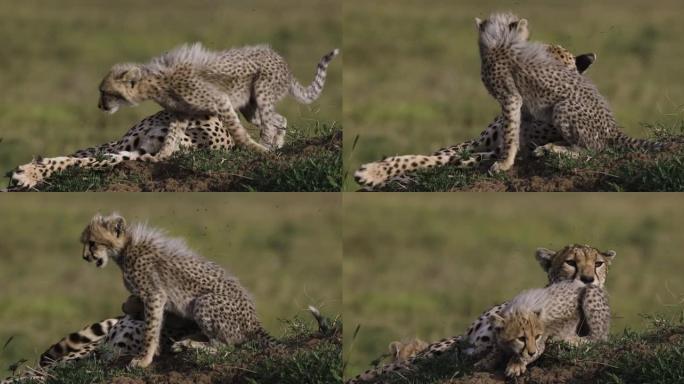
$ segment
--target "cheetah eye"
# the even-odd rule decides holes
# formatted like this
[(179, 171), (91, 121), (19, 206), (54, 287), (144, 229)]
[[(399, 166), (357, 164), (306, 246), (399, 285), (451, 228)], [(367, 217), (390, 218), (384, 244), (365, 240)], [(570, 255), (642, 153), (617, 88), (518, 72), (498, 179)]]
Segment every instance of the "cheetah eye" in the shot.
[(595, 267), (597, 268), (601, 267), (604, 263), (605, 262), (599, 261), (595, 263)]
[(518, 25), (518, 24), (517, 20), (516, 22), (513, 22), (509, 24), (509, 29), (512, 31), (516, 29)]
[(518, 338), (519, 341), (525, 343), (526, 339), (526, 337), (524, 336), (522, 336)]
[(541, 334), (537, 334), (539, 335), (536, 335), (535, 339), (538, 341), (539, 341), (542, 335)]
[(565, 263), (574, 268), (575, 267), (577, 266), (576, 262), (573, 260), (566, 260)]

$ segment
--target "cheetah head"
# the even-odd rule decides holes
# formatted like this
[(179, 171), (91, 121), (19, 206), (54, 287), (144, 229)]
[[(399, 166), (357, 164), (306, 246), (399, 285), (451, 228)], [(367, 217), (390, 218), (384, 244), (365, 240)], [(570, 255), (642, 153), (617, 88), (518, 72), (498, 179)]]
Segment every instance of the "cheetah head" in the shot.
[(543, 248), (538, 248), (536, 252), (536, 257), (543, 269), (547, 272), (550, 283), (555, 283), (560, 281), (575, 280), (579, 280), (586, 284), (602, 287), (604, 286), (607, 273), (607, 268), (611, 263), (617, 253), (611, 250), (603, 252), (588, 245), (581, 245), (573, 244), (565, 247), (558, 251), (554, 251)]
[(120, 106), (134, 106), (142, 101), (139, 90), (139, 86), (140, 82), (143, 78), (143, 70), (141, 65), (127, 63), (114, 65), (102, 81), (99, 88), (100, 96), (98, 106), (102, 111), (112, 114), (116, 112)]
[(404, 361), (414, 356), (429, 346), (425, 341), (417, 338), (414, 338), (408, 341), (394, 341), (389, 344), (388, 348), (393, 362)]
[(89, 262), (95, 262), (96, 266), (100, 268), (105, 267), (110, 257), (117, 259), (120, 252), (123, 248), (125, 244), (126, 234), (127, 229), (125, 219), (117, 213), (113, 213), (108, 216), (104, 216), (97, 214), (93, 217), (88, 225), (84, 230), (81, 236), (81, 241), (83, 245), (83, 259)]
[(493, 13), (487, 19), (483, 20), (476, 18), (476, 25), (479, 35), (479, 42), (481, 49), (487, 50), (527, 41), (529, 37), (528, 21), (517, 16), (511, 13)]
[(510, 355), (520, 356), (525, 359), (532, 357), (543, 351), (542, 342), (543, 344), (544, 325), (540, 318), (540, 312), (526, 311), (515, 311), (507, 312), (505, 311), (501, 314), (492, 313), (489, 320), (494, 328), (494, 335), (496, 342), (504, 352)]

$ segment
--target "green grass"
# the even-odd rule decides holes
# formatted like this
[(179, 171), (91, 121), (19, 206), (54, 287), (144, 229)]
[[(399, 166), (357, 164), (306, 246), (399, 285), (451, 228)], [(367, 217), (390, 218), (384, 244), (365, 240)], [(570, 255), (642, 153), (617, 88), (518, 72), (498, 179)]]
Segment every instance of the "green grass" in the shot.
[(78, 240), (82, 230), (96, 212), (107, 213), (118, 210), (130, 222), (149, 221), (150, 225), (167, 230), (171, 235), (186, 239), (191, 247), (207, 258), (220, 264), (233, 273), (254, 296), (260, 318), (269, 332), (278, 337), (282, 335), (280, 319), (290, 319), (296, 315), (307, 316), (306, 307), (313, 303), (325, 313), (341, 313), (341, 280), (340, 197), (334, 194), (172, 194), (70, 194), (39, 194), (5, 195), (0, 201), (2, 239), (0, 246), (3, 261), (0, 271), (0, 350), (8, 338), (14, 338), (0, 354), (0, 376), (8, 375), (7, 367), (22, 358), (33, 364), (37, 356), (62, 337), (90, 323), (121, 314), (121, 304), (127, 296), (118, 268), (113, 264), (102, 270), (81, 260), (82, 247)]
[[(643, 137), (647, 134), (641, 127), (643, 123), (673, 125), (683, 120), (684, 78), (675, 75), (683, 65), (684, 50), (679, 37), (684, 34), (684, 25), (679, 22), (684, 14), (678, 0), (658, 0), (647, 4), (638, 0), (600, 2), (585, 0), (571, 2), (535, 0), (515, 3), (501, 0), (431, 1), (429, 8), (420, 0), (384, 0), (376, 1), (350, 0), (344, 8), (344, 101), (345, 131), (344, 155), (346, 171), (345, 190), (358, 189), (351, 176), (360, 164), (379, 160), (385, 155), (426, 153), (476, 137), (500, 112), (499, 106), (487, 93), (480, 79), (480, 64), (474, 18), (487, 16), (490, 12), (510, 10), (530, 20), (532, 39), (557, 43), (576, 53), (596, 52), (599, 58), (587, 73), (610, 102), (618, 121), (630, 136)], [(358, 143), (352, 151), (352, 144), (358, 135)]]
[[(304, 84), (310, 83), (321, 56), (342, 44), (341, 3), (336, 0), (305, 0), (294, 5), (272, 0), (239, 0), (227, 2), (219, 0), (202, 0), (198, 2), (153, 0), (142, 3), (133, 0), (107, 1), (63, 0), (58, 4), (35, 0), (8, 0), (0, 3), (0, 34), (8, 37), (0, 48), (0, 65), (3, 69), (4, 91), (0, 98), (0, 169), (7, 171), (40, 155), (47, 157), (62, 155), (120, 138), (134, 124), (160, 108), (152, 102), (147, 102), (136, 108), (125, 108), (110, 117), (97, 109), (98, 83), (114, 63), (135, 61), (143, 62), (182, 43), (200, 41), (212, 49), (223, 49), (251, 44), (267, 43), (284, 56), (296, 77)], [(307, 137), (315, 136), (318, 124), (333, 125), (342, 120), (342, 58), (338, 57), (330, 64), (325, 88), (320, 99), (310, 105), (303, 105), (287, 97), (276, 109), (288, 119), (289, 126), (302, 130)]]
[[(681, 363), (684, 352), (684, 325), (681, 321), (670, 318), (656, 318), (646, 322), (646, 328), (640, 331), (627, 329), (610, 337), (608, 341), (577, 347), (571, 347), (562, 343), (549, 343), (545, 352), (539, 360), (528, 366), (528, 372), (515, 381), (529, 384), (554, 383), (560, 384), (571, 383), (620, 384), (633, 383), (676, 383), (684, 380), (684, 367)], [(476, 383), (485, 384), (502, 382), (502, 367), (495, 373), (480, 374), (473, 377), (473, 361), (465, 356), (460, 356), (456, 350), (436, 358), (420, 362), (415, 370), (404, 372), (399, 375), (387, 375), (383, 382), (389, 384), (435, 384)]]
[[(534, 250), (539, 247), (558, 249), (570, 243), (590, 244), (603, 250), (613, 249), (618, 253), (610, 269), (607, 283), (613, 315), (612, 333), (620, 333), (625, 327), (641, 331), (644, 326), (641, 313), (680, 313), (684, 284), (679, 276), (684, 264), (680, 256), (684, 243), (680, 229), (684, 224), (684, 208), (680, 194), (626, 194), (622, 195), (586, 194), (522, 194), (462, 193), (455, 194), (345, 194), (343, 201), (344, 286), (345, 360), (350, 360), (344, 375), (350, 377), (368, 368), (370, 362), (385, 353), (390, 342), (416, 336), (428, 342), (459, 334), (486, 309), (510, 298), (524, 289), (543, 286), (546, 282), (546, 276), (534, 258)], [(360, 329), (352, 347), (353, 332), (358, 325)]]
[(266, 191), (334, 192), (341, 190), (342, 178), (341, 148), (342, 134), (341, 128), (324, 125), (317, 128), (315, 137), (307, 137), (301, 130), (295, 131), (286, 145), (275, 154), (261, 154), (239, 149), (227, 151), (203, 149), (179, 152), (165, 162), (152, 164), (130, 162), (112, 169), (98, 170), (88, 170), (73, 168), (54, 175), (38, 186), (38, 190), (52, 192), (115, 191)]
[(163, 383), (171, 380), (175, 383), (192, 383), (200, 381), (206, 383), (269, 383), (298, 384), (302, 383), (327, 384), (341, 381), (342, 368), (341, 347), (341, 339), (339, 331), (325, 335), (312, 330), (311, 321), (304, 321), (298, 316), (281, 323), (285, 336), (280, 339), (283, 346), (281, 350), (276, 347), (265, 348), (250, 343), (237, 347), (232, 346), (220, 347), (215, 353), (193, 350), (185, 351), (178, 354), (158, 356), (149, 368), (130, 370), (122, 367), (131, 359), (124, 358), (114, 364), (107, 363), (94, 356), (78, 362), (61, 364), (50, 371), (51, 378), (46, 383), (51, 384), (74, 384), (105, 383), (124, 379), (129, 383)]

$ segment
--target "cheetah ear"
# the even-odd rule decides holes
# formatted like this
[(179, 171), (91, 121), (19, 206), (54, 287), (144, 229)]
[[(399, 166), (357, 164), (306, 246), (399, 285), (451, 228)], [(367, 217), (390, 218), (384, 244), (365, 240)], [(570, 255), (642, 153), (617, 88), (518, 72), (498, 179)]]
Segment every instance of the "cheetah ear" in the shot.
[(539, 247), (536, 251), (536, 258), (542, 268), (545, 272), (550, 269), (552, 260), (556, 253), (557, 252), (544, 248)]
[(609, 250), (605, 252), (602, 252), (602, 255), (606, 258), (606, 262), (609, 264), (610, 264), (616, 255), (616, 252), (613, 250)]
[(398, 357), (399, 352), (401, 347), (401, 343), (398, 341), (394, 341), (389, 344), (389, 350), (390, 352), (395, 358)]
[(126, 225), (126, 221), (122, 216), (117, 213), (112, 213), (107, 219), (109, 228), (116, 233), (116, 237), (119, 238), (123, 233)]
[(117, 79), (123, 82), (129, 82), (134, 84), (142, 79), (142, 69), (138, 66), (133, 66), (128, 69), (124, 71), (119, 75)]
[(527, 29), (528, 23), (529, 22), (525, 19), (522, 19), (518, 21), (517, 26), (517, 30), (520, 31), (524, 29)]
[(481, 19), (476, 17), (475, 19), (476, 25), (476, 30), (478, 30), (479, 31), (483, 22)]

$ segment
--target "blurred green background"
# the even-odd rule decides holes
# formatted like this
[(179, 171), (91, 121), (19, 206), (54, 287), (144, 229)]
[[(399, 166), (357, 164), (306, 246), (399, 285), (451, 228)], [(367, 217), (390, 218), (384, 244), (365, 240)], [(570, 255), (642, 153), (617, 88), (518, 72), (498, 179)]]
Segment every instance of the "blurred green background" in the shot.
[[(417, 336), (428, 342), (459, 334), (487, 308), (511, 298), (524, 289), (545, 286), (547, 277), (534, 258), (535, 248), (544, 247), (556, 250), (570, 243), (589, 244), (603, 250), (613, 249), (618, 253), (608, 275), (607, 287), (611, 297), (613, 320), (611, 332), (620, 333), (626, 327), (639, 330), (650, 323), (640, 315), (661, 313), (678, 321), (684, 307), (683, 255), (684, 197), (680, 194), (514, 194), (432, 194), (344, 194), (344, 232), (344, 357), (350, 361), (345, 375), (352, 376), (369, 367), (371, 361), (386, 352), (390, 341)], [(352, 344), (352, 335), (358, 324), (362, 328)]]
[[(144, 0), (63, 0), (55, 1), (33, 0), (3, 0), (0, 4), (0, 36), (4, 37), (0, 49), (0, 134), (0, 168), (3, 172), (28, 161), (35, 155), (56, 156), (119, 138), (142, 118), (160, 109), (154, 102), (149, 101), (136, 108), (124, 108), (114, 115), (106, 115), (97, 108), (99, 82), (113, 64), (130, 61), (144, 62), (182, 43), (198, 41), (215, 50), (251, 44), (267, 43), (285, 57), (296, 77), (304, 84), (310, 84), (320, 57), (342, 43), (341, 26), (341, 5), (339, 0), (300, 0), (295, 3), (275, 0)], [(313, 134), (320, 123), (332, 124), (341, 120), (342, 80), (342, 60), (339, 56), (330, 64), (328, 80), (321, 98), (312, 105), (302, 105), (288, 97), (276, 108), (288, 119), (290, 128)], [(250, 124), (244, 125), (255, 134)]]
[[(254, 296), (260, 317), (268, 330), (276, 336), (281, 336), (285, 326), (278, 319), (289, 319), (297, 315), (313, 324), (312, 317), (305, 310), (309, 304), (317, 305), (328, 316), (341, 314), (341, 284), (342, 254), (340, 234), (340, 196), (336, 194), (215, 194), (165, 193), (161, 194), (90, 194), (8, 195), (0, 197), (0, 210), (3, 214), (0, 223), (0, 379), (8, 374), (7, 367), (22, 357), (28, 359), (30, 364), (50, 345), (69, 333), (93, 322), (121, 314), (121, 304), (128, 295), (123, 285), (119, 268), (114, 263), (101, 270), (82, 260), (79, 238), (82, 230), (96, 212), (107, 213), (117, 209), (129, 222), (148, 221), (150, 225), (167, 230), (171, 236), (186, 238), (189, 245), (206, 258), (217, 262), (233, 273)], [(2, 346), (11, 336), (15, 337), (3, 351)]]
[[(426, 153), (476, 137), (500, 111), (498, 104), (489, 96), (480, 80), (480, 63), (474, 17), (484, 18), (493, 11), (512, 11), (530, 20), (531, 39), (560, 44), (575, 53), (597, 52), (598, 60), (587, 74), (611, 103), (618, 121), (630, 135), (644, 137), (646, 132), (641, 123), (683, 124), (684, 116), (684, 78), (681, 74), (684, 63), (683, 24), (684, 10), (681, 0), (633, 0), (577, 1), (549, 0), (517, 1), (491, 0), (432, 0), (428, 2), (417, 0), (346, 0), (344, 8), (344, 67), (345, 169), (349, 171), (345, 189), (357, 189), (350, 176), (361, 163), (378, 160), (384, 155)], [(352, 145), (357, 135), (361, 137), (352, 152)]]

